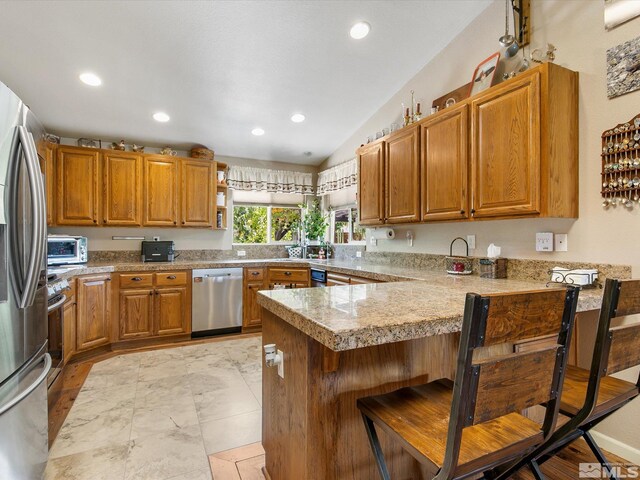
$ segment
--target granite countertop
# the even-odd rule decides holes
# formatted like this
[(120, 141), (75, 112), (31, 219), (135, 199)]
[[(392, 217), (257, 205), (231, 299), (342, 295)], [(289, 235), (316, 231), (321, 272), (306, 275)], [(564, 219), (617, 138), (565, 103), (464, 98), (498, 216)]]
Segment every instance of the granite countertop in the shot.
[[(360, 276), (371, 276), (400, 275), (418, 280), (411, 281), (304, 289), (260, 291), (257, 303), (335, 352), (460, 331), (466, 292), (484, 294), (533, 290), (545, 287), (545, 283), (505, 279), (487, 279), (476, 276), (452, 276), (439, 271), (400, 269), (384, 265), (360, 265), (350, 270), (345, 266), (333, 264), (334, 268), (341, 268), (344, 272)], [(599, 309), (601, 302), (602, 290), (584, 290), (579, 293), (578, 312)]]

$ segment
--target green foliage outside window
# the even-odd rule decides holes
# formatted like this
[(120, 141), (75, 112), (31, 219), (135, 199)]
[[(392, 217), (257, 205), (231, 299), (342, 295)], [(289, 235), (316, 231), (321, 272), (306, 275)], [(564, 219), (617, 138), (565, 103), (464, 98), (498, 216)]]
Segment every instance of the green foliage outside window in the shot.
[(279, 242), (282, 241), (297, 241), (297, 231), (299, 227), (301, 218), (301, 212), (299, 208), (271, 207), (271, 241)]
[(234, 206), (233, 223), (234, 243), (267, 243), (267, 206)]

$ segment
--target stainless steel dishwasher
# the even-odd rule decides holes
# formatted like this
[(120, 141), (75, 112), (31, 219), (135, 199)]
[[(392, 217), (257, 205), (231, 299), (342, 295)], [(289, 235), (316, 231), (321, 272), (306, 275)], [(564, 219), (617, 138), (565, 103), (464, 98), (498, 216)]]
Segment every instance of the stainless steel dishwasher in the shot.
[(195, 337), (236, 332), (241, 331), (243, 310), (242, 306), (243, 268), (220, 268), (218, 269), (196, 269), (192, 271), (192, 336)]

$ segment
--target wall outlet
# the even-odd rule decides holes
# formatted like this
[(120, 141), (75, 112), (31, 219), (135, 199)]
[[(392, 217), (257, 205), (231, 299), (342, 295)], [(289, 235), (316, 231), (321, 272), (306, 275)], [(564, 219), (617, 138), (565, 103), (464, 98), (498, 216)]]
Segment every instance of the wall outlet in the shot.
[(547, 232), (540, 232), (536, 234), (536, 251), (545, 252), (552, 252), (554, 249), (553, 241), (554, 242), (553, 236), (554, 237), (553, 233)]
[(370, 245), (375, 246), (377, 246), (377, 239), (372, 236), (370, 238)]
[(555, 251), (568, 251), (568, 234), (555, 234), (554, 239), (554, 245)]
[(357, 251), (356, 254), (356, 258), (361, 258), (362, 256), (362, 251)]
[(281, 350), (277, 350), (277, 355), (279, 355), (281, 359), (280, 364), (279, 362), (277, 366), (278, 370), (278, 375), (282, 378), (284, 379), (284, 361), (285, 357), (283, 352)]
[(153, 236), (153, 241), (160, 241), (160, 236)]
[(474, 235), (467, 235), (466, 238), (468, 245), (469, 249), (475, 249), (476, 247), (476, 236)]
[(240, 257), (245, 257), (246, 255), (246, 251), (244, 250), (238, 250), (237, 252), (237, 256)]

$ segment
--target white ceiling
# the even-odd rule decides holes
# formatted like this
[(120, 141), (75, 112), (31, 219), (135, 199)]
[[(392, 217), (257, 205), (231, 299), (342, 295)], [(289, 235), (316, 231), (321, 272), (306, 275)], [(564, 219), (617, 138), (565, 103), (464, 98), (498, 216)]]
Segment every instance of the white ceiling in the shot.
[[(0, 1), (0, 78), (29, 104), (50, 131), (64, 136), (120, 139), (152, 146), (172, 145), (184, 149), (196, 143), (205, 144), (222, 155), (316, 165), (326, 158), (489, 4), (492, 0), (369, 1), (295, 0), (217, 1)], [(360, 19), (372, 24), (370, 35), (359, 42), (348, 37), (349, 27)], [(79, 73), (92, 70), (104, 80), (101, 88), (88, 87), (78, 81)], [(172, 121), (161, 125), (150, 118), (155, 111), (167, 111)], [(297, 112), (305, 113), (307, 120), (301, 124), (291, 123), (290, 116)], [(267, 132), (262, 138), (251, 135), (250, 131), (258, 125)]]

